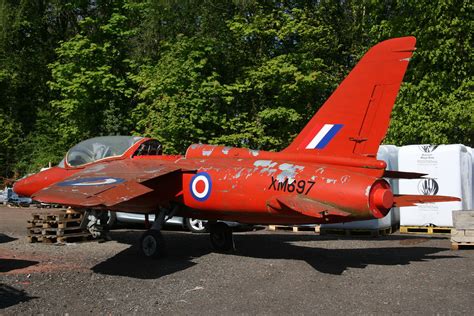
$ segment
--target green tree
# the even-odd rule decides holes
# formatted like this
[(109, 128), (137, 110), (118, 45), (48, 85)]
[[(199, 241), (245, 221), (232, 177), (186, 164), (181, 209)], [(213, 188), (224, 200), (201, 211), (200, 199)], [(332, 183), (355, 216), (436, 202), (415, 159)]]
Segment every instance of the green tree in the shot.
[(128, 134), (130, 127), (128, 116), (129, 111), (133, 104), (132, 96), (135, 88), (129, 78), (130, 73), (133, 69), (129, 54), (129, 40), (134, 32), (132, 24), (127, 16), (128, 8), (122, 3), (114, 2), (109, 10), (94, 17), (86, 17), (80, 23), (80, 32), (69, 40), (62, 42), (56, 52), (58, 57), (50, 66), (52, 77), (49, 86), (56, 97), (51, 101), (52, 109), (59, 117), (58, 132), (64, 143), (71, 145), (83, 139), (101, 135)]
[[(138, 121), (137, 132), (159, 138), (169, 152), (183, 152), (191, 142), (206, 142), (275, 150), (283, 148), (313, 113), (339, 81), (340, 65), (330, 58), (339, 47), (334, 41), (333, 29), (324, 23), (318, 14), (314, 14), (317, 5), (300, 8), (294, 4), (273, 3), (264, 5), (254, 5), (235, 11), (234, 15), (224, 23), (218, 23), (219, 31), (207, 32), (206, 23), (202, 23), (186, 36), (180, 35), (161, 40), (160, 55), (155, 65), (144, 67), (136, 79), (142, 89), (139, 95), (140, 102), (134, 112), (134, 118)], [(225, 14), (221, 19), (208, 13), (205, 20), (225, 20)], [(212, 4), (206, 9), (219, 15), (218, 10), (212, 11)]]
[(400, 145), (422, 143), (444, 144), (451, 143), (461, 143), (474, 146), (474, 126), (473, 73), (472, 34), (474, 27), (472, 18), (474, 5), (468, 1), (452, 0), (441, 0), (439, 1), (391, 1), (393, 5), (391, 13), (387, 18), (371, 28), (371, 33), (376, 41), (380, 39), (410, 34), (417, 37), (417, 50), (414, 54), (392, 115), (392, 122), (385, 142)]

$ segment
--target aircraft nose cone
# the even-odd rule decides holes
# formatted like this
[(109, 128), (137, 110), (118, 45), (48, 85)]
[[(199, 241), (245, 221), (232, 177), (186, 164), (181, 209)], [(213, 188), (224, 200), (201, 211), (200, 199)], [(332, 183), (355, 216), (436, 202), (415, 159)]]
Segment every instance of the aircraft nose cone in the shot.
[(15, 182), (13, 186), (13, 190), (16, 194), (20, 196), (31, 197), (37, 190), (37, 189), (33, 184), (30, 178), (33, 176), (28, 177)]
[(46, 187), (63, 179), (69, 175), (68, 171), (64, 169), (56, 167), (51, 168), (29, 176), (19, 180), (14, 184), (13, 188), (14, 192), (21, 196), (31, 197), (32, 195)]

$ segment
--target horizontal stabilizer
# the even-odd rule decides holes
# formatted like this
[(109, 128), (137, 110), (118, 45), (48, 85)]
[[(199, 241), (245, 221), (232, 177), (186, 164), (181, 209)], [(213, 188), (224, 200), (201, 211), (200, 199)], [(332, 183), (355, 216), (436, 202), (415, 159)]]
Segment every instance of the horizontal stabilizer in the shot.
[(416, 206), (418, 204), (430, 203), (447, 202), (459, 201), (462, 199), (455, 197), (448, 196), (432, 195), (394, 195), (394, 207)]
[(384, 178), (405, 179), (419, 179), (424, 177), (428, 175), (427, 174), (421, 173), (411, 172), (395, 171), (389, 170), (385, 170), (385, 171), (383, 175)]
[(333, 216), (346, 217), (351, 215), (351, 213), (345, 212), (333, 206), (328, 205), (312, 199), (306, 198), (299, 196), (281, 196), (276, 198), (275, 198), (268, 202), (269, 206), (275, 209), (289, 209), (293, 211), (297, 212), (310, 217), (321, 218), (328, 216)]

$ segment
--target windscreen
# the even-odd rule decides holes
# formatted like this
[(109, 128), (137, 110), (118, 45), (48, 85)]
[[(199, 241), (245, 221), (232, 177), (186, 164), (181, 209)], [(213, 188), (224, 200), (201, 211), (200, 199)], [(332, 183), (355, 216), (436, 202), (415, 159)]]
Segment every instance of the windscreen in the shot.
[(69, 166), (76, 167), (105, 158), (121, 156), (131, 147), (137, 142), (142, 139), (142, 137), (128, 136), (105, 136), (103, 137), (98, 137), (86, 140), (76, 145), (70, 149), (66, 156), (66, 161)]

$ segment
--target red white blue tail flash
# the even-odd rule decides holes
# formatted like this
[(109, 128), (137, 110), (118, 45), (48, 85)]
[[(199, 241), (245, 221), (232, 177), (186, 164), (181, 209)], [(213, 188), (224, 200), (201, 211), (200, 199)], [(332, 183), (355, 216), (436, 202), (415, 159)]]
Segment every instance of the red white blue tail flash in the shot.
[(306, 149), (323, 149), (334, 137), (343, 126), (343, 124), (325, 124), (313, 138), (306, 147)]

